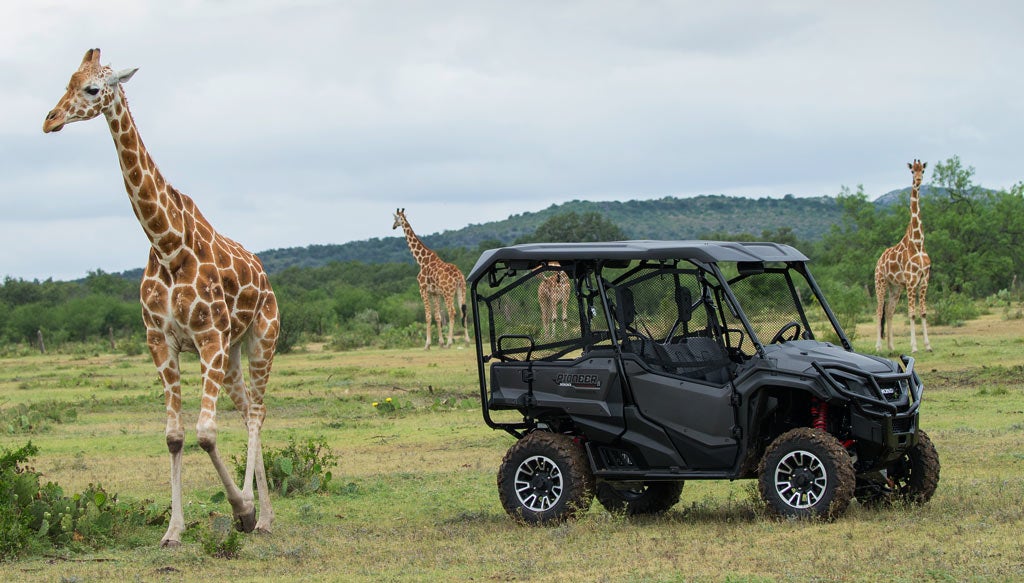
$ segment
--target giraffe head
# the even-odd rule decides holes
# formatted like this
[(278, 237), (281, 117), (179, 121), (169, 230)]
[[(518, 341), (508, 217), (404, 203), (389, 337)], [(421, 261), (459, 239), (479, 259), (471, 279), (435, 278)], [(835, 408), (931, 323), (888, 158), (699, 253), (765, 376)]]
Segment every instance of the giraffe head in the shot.
[(99, 64), (100, 49), (88, 49), (77, 71), (72, 75), (64, 95), (46, 117), (43, 126), (44, 133), (60, 131), (67, 123), (91, 119), (106, 111), (118, 100), (120, 84), (128, 81), (138, 69), (128, 69), (115, 72), (108, 66), (103, 66)]
[(400, 209), (396, 209), (394, 216), (393, 230), (399, 228), (406, 221), (404, 208)]
[(924, 171), (928, 163), (915, 159), (912, 163), (908, 163), (908, 168), (912, 171), (913, 177), (913, 186), (918, 187), (921, 185)]

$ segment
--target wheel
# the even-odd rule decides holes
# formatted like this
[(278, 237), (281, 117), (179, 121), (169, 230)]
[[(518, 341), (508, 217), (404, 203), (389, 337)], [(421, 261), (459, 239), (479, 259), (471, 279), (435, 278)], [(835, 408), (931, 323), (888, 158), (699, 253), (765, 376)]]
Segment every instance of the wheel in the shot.
[(889, 472), (889, 476), (893, 481), (894, 496), (904, 501), (917, 504), (923, 504), (929, 501), (935, 493), (939, 481), (940, 465), (937, 451), (927, 434), (919, 429), (918, 434), (918, 443), (910, 449), (903, 459), (897, 461)]
[(851, 457), (835, 437), (821, 430), (803, 427), (791, 430), (778, 437), (768, 447), (758, 468), (760, 494), (771, 511), (783, 517), (799, 517), (833, 519), (843, 513), (854, 495), (855, 475)]
[(792, 328), (794, 331), (792, 335), (789, 339), (790, 341), (798, 339), (800, 334), (801, 328), (798, 322), (792, 321), (783, 326), (772, 338), (769, 342), (769, 344), (781, 343), (784, 339), (785, 333)]
[(895, 502), (901, 502), (915, 504), (923, 504), (929, 501), (935, 493), (939, 481), (940, 465), (937, 452), (926, 432), (918, 430), (918, 443), (914, 446), (901, 458), (891, 464), (884, 475), (880, 474), (878, 478), (870, 480), (858, 478), (856, 496), (858, 501), (867, 506), (879, 506)]
[(612, 513), (624, 513), (628, 515), (661, 514), (679, 502), (681, 492), (684, 486), (684, 481), (672, 482), (648, 482), (636, 485), (636, 487), (619, 489), (607, 482), (602, 482), (597, 485), (596, 492), (596, 497), (605, 509)]
[(500, 466), (498, 476), (499, 497), (504, 508), (514, 518), (533, 524), (554, 524), (583, 514), (590, 508), (594, 493), (594, 481), (584, 451), (570, 436), (541, 431), (535, 431), (522, 438), (508, 450)]

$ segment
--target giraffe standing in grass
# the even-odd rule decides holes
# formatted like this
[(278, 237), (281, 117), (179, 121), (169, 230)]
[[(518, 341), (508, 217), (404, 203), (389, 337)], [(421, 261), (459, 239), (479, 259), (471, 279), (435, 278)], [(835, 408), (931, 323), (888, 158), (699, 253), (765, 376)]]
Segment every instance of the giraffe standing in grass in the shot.
[(910, 200), (910, 220), (904, 236), (898, 244), (885, 250), (878, 260), (875, 268), (876, 318), (877, 328), (876, 351), (882, 351), (882, 335), (885, 331), (889, 351), (894, 350), (892, 327), (892, 319), (903, 289), (907, 289), (911, 350), (912, 354), (918, 350), (915, 325), (915, 301), (919, 307), (924, 344), (927, 351), (932, 351), (928, 336), (926, 297), (931, 263), (925, 248), (920, 210), (919, 191), (926, 164), (917, 159), (907, 165), (912, 172), (912, 188)]
[[(542, 274), (540, 283), (538, 287), (538, 301), (540, 306), (543, 330), (545, 336), (554, 336), (556, 331), (558, 312), (558, 308), (561, 307), (561, 319), (563, 328), (567, 327), (567, 312), (571, 286), (565, 271), (559, 269), (550, 274)], [(560, 267), (557, 262), (552, 262), (548, 265)]]
[[(464, 330), (464, 341), (469, 341), (468, 329), (466, 325), (466, 278), (455, 265), (442, 261), (436, 253), (424, 245), (414, 232), (406, 218), (404, 209), (397, 209), (394, 218), (393, 229), (402, 228), (410, 250), (420, 269), (417, 279), (425, 311), (426, 329), (426, 341), (424, 349), (430, 349), (432, 338), (431, 324), (433, 316), (437, 323), (440, 347), (450, 347), (453, 342), (456, 300), (461, 308), (461, 323)], [(446, 304), (448, 319), (448, 339), (444, 340), (441, 307), (442, 300)]]
[[(65, 93), (43, 122), (44, 133), (58, 132), (68, 124), (104, 115), (111, 132), (131, 205), (151, 245), (140, 293), (148, 346), (164, 387), (166, 418), (165, 437), (171, 461), (171, 516), (161, 546), (178, 547), (184, 526), (181, 477), (184, 431), (181, 412), (180, 351), (196, 352), (199, 356), (203, 391), (197, 426), (198, 443), (209, 455), (224, 486), (239, 531), (270, 532), (273, 518), (261, 446), (261, 429), (267, 412), (263, 400), (280, 328), (277, 302), (260, 260), (236, 242), (214, 230), (191, 199), (166, 182), (144, 146), (127, 103), (122, 86), (138, 69), (116, 71), (100, 64), (100, 49), (90, 49), (72, 76)], [(248, 429), (248, 445), (243, 487), (240, 491), (217, 450), (216, 404), (220, 390), (225, 389)], [(247, 356), (250, 384), (245, 383), (241, 364), (243, 350)], [(257, 522), (253, 491), (254, 480), (259, 493), (259, 518)]]

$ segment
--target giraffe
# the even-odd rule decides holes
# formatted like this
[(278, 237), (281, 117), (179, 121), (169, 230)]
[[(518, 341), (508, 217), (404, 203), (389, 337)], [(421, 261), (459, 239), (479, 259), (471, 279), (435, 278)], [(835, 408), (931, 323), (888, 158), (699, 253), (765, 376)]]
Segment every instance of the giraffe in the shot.
[[(171, 516), (161, 547), (178, 547), (184, 526), (181, 484), (182, 454), (185, 433), (182, 421), (179, 353), (185, 351), (199, 354), (203, 392), (196, 430), (199, 444), (208, 454), (223, 484), (239, 531), (270, 532), (274, 516), (268, 490), (261, 446), (261, 429), (267, 412), (263, 400), (280, 326), (276, 299), (260, 260), (237, 243), (213, 229), (191, 199), (166, 182), (142, 142), (122, 87), (138, 69), (115, 70), (100, 64), (100, 49), (89, 49), (72, 77), (63, 96), (44, 121), (43, 133), (59, 132), (68, 123), (92, 119), (103, 113), (112, 134), (128, 197), (151, 246), (139, 293), (148, 346), (164, 388), (166, 416), (165, 438), (171, 461)], [(239, 490), (217, 449), (216, 403), (221, 388), (226, 389), (247, 428), (248, 440), (243, 488)], [(248, 359), (250, 383), (246, 386), (241, 363), (243, 348)], [(259, 494), (259, 518), (257, 522), (253, 491), (254, 479)]]
[[(456, 299), (461, 307), (464, 340), (469, 342), (468, 329), (466, 325), (466, 307), (465, 303), (466, 283), (465, 277), (455, 265), (442, 261), (436, 253), (424, 245), (414, 232), (405, 215), (405, 209), (397, 209), (394, 215), (393, 229), (402, 228), (410, 250), (420, 269), (417, 279), (425, 311), (426, 329), (426, 341), (424, 349), (430, 349), (432, 338), (431, 325), (432, 317), (437, 320), (440, 347), (452, 346), (454, 325)], [(441, 306), (442, 298), (447, 307), (448, 321), (448, 338), (445, 344), (443, 333), (443, 321), (441, 315)]]
[[(561, 306), (561, 317), (563, 329), (567, 326), (567, 319), (568, 303), (571, 287), (567, 276), (563, 270), (559, 269), (550, 274), (541, 275), (541, 281), (538, 287), (538, 301), (540, 305), (543, 331), (545, 336), (554, 336), (556, 331), (558, 306)], [(552, 262), (548, 265), (556, 267), (561, 267), (557, 262)]]
[[(912, 172), (912, 188), (910, 200), (910, 220), (904, 236), (898, 244), (885, 250), (878, 260), (875, 268), (876, 318), (877, 324), (876, 351), (881, 351), (883, 330), (885, 332), (889, 350), (893, 351), (892, 319), (903, 288), (907, 289), (911, 348), (912, 353), (918, 350), (915, 325), (915, 301), (919, 298), (919, 309), (925, 348), (929, 351), (933, 350), (928, 339), (926, 296), (931, 263), (925, 250), (922, 223), (920, 215), (919, 190), (926, 164), (916, 159), (907, 166)], [(885, 331), (886, 322), (890, 323)]]

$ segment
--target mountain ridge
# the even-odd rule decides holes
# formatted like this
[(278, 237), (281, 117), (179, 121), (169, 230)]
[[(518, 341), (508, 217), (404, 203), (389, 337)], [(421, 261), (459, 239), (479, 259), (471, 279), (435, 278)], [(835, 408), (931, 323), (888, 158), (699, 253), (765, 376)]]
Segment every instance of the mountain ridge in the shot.
[[(788, 228), (801, 240), (817, 240), (839, 221), (842, 211), (835, 196), (798, 197), (791, 194), (776, 198), (768, 197), (755, 198), (717, 194), (705, 194), (686, 198), (668, 196), (656, 199), (636, 199), (625, 201), (596, 201), (576, 200), (553, 204), (541, 210), (513, 214), (501, 220), (470, 224), (461, 228), (420, 235), (421, 240), (432, 249), (476, 249), (482, 244), (507, 245), (531, 233), (545, 221), (559, 214), (597, 212), (618, 225), (629, 239), (695, 239), (716, 236), (746, 234), (760, 236), (762, 232)], [(257, 253), (271, 275), (292, 267), (319, 267), (334, 261), (361, 261), (368, 264), (387, 263), (413, 263), (403, 236), (395, 236), (338, 243), (269, 249)], [(876, 206), (885, 207), (897, 204), (909, 197), (910, 186), (885, 193), (872, 201)], [(945, 189), (924, 184), (921, 191), (924, 198), (948, 194)], [(141, 277), (142, 268), (121, 272), (124, 277)]]

